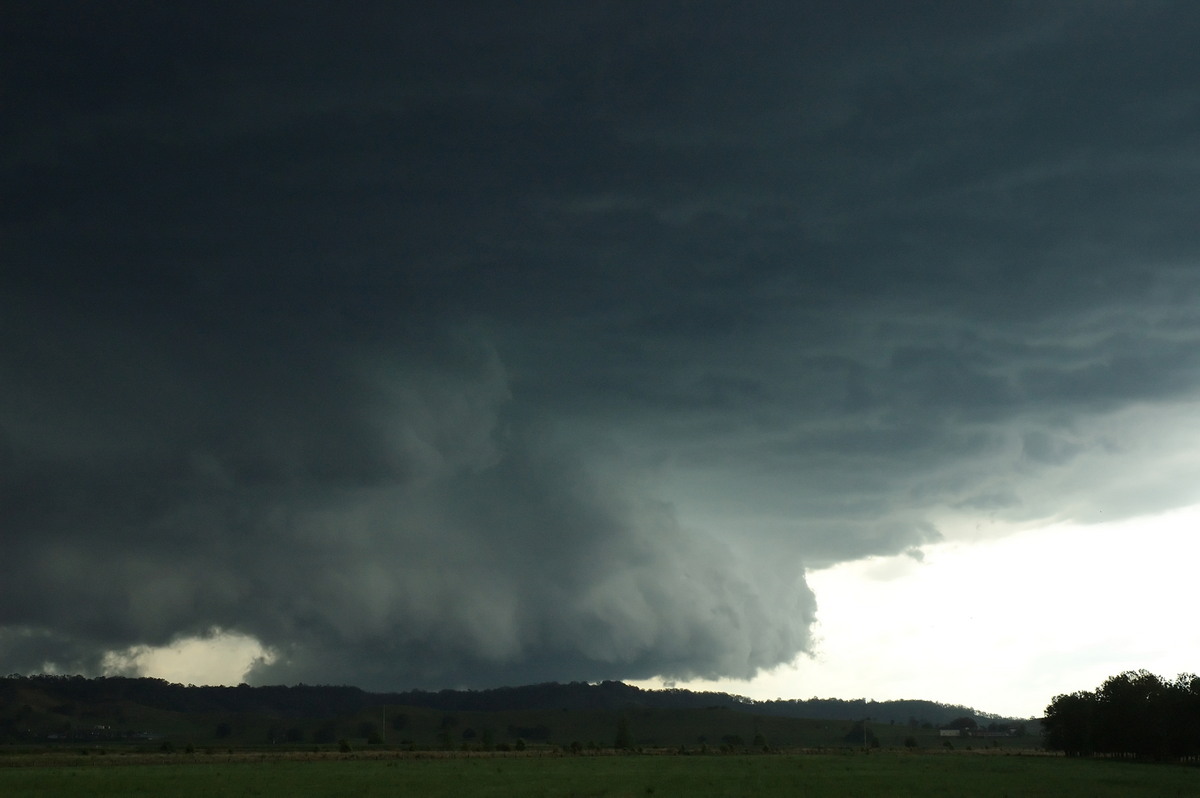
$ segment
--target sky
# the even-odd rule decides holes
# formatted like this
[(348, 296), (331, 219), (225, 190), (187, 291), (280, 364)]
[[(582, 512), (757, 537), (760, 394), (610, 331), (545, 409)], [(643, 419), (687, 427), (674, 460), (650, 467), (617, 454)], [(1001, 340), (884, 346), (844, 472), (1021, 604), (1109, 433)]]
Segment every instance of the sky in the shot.
[(339, 684), (394, 690), (612, 679), (721, 689), (754, 697), (925, 698), (1026, 718), (1055, 697), (1143, 666), (1167, 676), (1200, 668), (1193, 581), (1200, 495), (1200, 6), (1163, 2), (652, 2), (410, 4), (366, 1), (347, 4), (13, 2), (0, 25), (0, 671), (151, 675), (186, 683)]

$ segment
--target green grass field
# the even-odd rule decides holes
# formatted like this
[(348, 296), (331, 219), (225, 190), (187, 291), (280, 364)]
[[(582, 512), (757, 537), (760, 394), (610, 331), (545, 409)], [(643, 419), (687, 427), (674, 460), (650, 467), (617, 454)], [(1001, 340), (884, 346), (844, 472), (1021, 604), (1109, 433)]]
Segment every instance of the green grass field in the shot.
[(10, 798), (29, 796), (220, 796), (542, 796), (857, 796), (1011, 798), (1083, 796), (1090, 798), (1200, 796), (1200, 768), (1001, 754), (936, 754), (876, 753), (698, 756), (644, 755), (554, 756), (411, 756), (376, 752), (370, 755), (334, 757), (208, 755), (183, 762), (180, 757), (55, 757), (45, 762), (36, 756), (9, 757), (0, 771), (0, 795)]

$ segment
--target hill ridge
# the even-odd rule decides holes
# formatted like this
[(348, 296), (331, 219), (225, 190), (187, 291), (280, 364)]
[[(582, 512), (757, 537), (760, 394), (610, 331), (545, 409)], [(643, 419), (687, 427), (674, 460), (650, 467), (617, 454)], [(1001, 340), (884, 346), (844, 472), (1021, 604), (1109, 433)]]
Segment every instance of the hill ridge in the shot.
[(197, 686), (174, 683), (154, 677), (34, 675), (12, 675), (0, 678), (0, 724), (17, 708), (35, 703), (46, 707), (91, 706), (125, 702), (181, 713), (256, 712), (295, 717), (311, 717), (353, 713), (377, 706), (405, 706), (444, 711), (619, 710), (631, 708), (662, 709), (725, 709), (762, 715), (835, 720), (860, 720), (866, 718), (876, 722), (941, 725), (965, 716), (981, 721), (1021, 720), (983, 712), (970, 707), (916, 699), (886, 700), (821, 698), (758, 700), (722, 692), (700, 692), (674, 688), (650, 691), (620, 681), (548, 683), (480, 689), (411, 690), (402, 692), (372, 692), (346, 685)]

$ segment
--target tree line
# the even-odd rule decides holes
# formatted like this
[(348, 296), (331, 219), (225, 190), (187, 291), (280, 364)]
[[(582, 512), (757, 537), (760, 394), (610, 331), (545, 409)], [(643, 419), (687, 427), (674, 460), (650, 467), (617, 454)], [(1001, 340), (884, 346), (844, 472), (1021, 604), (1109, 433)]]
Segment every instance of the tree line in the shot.
[(610, 710), (621, 711), (632, 707), (674, 709), (721, 709), (775, 716), (900, 723), (938, 727), (965, 715), (986, 721), (1006, 719), (966, 707), (921, 700), (874, 701), (819, 698), (761, 701), (719, 692), (696, 692), (680, 689), (646, 690), (617, 681), (552, 683), (474, 690), (453, 690), (374, 693), (350, 686), (323, 685), (265, 686), (186, 686), (155, 678), (115, 676), (88, 678), (75, 675), (0, 675), (0, 715), (19, 690), (37, 690), (53, 704), (66, 708), (124, 701), (184, 713), (263, 713), (289, 717), (326, 717), (352, 714), (376, 706), (409, 706), (445, 711)]
[(1164, 761), (1200, 757), (1200, 678), (1193, 674), (1181, 674), (1173, 680), (1167, 680), (1144, 670), (1125, 672), (1109, 678), (1096, 691), (1081, 691), (1055, 697), (1046, 709), (1043, 730), (1046, 749), (1064, 751), (1069, 756), (1115, 756)]

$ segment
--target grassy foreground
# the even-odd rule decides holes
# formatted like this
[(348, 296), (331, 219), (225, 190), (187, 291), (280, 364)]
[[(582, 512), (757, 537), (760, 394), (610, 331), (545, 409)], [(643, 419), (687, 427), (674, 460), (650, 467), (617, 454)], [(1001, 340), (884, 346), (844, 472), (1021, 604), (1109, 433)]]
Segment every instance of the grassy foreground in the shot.
[(956, 754), (855, 753), (798, 755), (510, 757), (493, 756), (333, 758), (302, 759), (276, 756), (250, 761), (216, 757), (181, 763), (178, 758), (146, 759), (133, 764), (120, 763), (121, 756), (49, 763), (30, 760), (0, 768), (0, 794), (8, 798), (69, 795), (108, 796), (367, 796), (650, 796), (886, 796), (924, 798), (943, 796), (1000, 797), (1081, 796), (1092, 798), (1143, 796), (1200, 796), (1200, 768), (1030, 756)]

